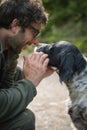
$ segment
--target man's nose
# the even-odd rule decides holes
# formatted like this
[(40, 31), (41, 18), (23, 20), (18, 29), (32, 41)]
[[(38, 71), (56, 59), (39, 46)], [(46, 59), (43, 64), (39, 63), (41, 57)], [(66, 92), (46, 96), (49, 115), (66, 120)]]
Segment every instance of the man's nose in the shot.
[(34, 44), (36, 46), (38, 46), (39, 40), (36, 38), (31, 41), (33, 45)]

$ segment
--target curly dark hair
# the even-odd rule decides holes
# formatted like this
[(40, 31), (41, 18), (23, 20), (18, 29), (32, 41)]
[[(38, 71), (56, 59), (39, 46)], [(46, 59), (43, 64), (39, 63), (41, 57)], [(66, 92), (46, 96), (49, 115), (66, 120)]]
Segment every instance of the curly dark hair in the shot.
[(4, 2), (2, 1), (0, 5), (0, 28), (3, 28), (1, 27), (8, 29), (10, 25), (13, 20), (13, 19), (17, 18), (19, 22), (19, 23), (17, 24), (23, 28), (27, 27), (32, 23), (37, 23), (46, 24), (48, 17), (47, 13), (45, 11), (42, 3), (36, 0), (4, 0)]

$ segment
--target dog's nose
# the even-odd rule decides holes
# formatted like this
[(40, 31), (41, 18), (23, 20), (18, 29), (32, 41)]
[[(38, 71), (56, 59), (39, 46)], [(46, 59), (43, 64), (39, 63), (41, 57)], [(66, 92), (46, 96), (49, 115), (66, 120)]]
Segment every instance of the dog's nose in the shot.
[(39, 43), (38, 46), (35, 46), (34, 51), (34, 52), (38, 51), (39, 48), (45, 46), (49, 45), (45, 43)]

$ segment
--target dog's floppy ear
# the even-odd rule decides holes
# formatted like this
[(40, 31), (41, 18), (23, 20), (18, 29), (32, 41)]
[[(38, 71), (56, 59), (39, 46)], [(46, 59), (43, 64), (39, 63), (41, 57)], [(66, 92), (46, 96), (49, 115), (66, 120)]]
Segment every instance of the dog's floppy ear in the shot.
[(61, 81), (66, 81), (70, 79), (71, 78), (72, 78), (74, 71), (74, 58), (72, 54), (70, 53), (64, 54), (66, 53), (62, 53), (60, 57), (60, 61), (59, 72), (60, 81), (63, 82)]

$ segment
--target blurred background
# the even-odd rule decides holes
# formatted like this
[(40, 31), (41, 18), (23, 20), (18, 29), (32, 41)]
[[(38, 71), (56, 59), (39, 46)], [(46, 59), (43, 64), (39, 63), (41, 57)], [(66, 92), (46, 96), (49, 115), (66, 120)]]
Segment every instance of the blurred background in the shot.
[[(53, 42), (61, 40), (65, 40), (71, 42), (77, 46), (83, 54), (87, 52), (87, 20), (87, 1), (85, 0), (42, 0), (43, 3), (46, 11), (49, 15), (49, 19), (47, 24), (45, 28), (43, 30), (42, 28), (41, 34), (39, 40), (41, 42), (45, 42), (49, 44)], [(31, 51), (32, 50), (32, 46), (31, 48), (29, 47), (27, 51)]]

